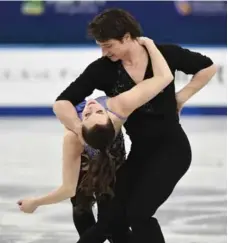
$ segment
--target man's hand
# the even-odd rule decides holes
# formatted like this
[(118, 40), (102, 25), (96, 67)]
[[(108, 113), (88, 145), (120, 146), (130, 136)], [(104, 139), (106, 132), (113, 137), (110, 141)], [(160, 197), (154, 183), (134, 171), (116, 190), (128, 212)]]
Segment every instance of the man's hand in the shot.
[(176, 93), (176, 97), (177, 107), (177, 112), (180, 114), (185, 102), (181, 96), (181, 94), (180, 93)]

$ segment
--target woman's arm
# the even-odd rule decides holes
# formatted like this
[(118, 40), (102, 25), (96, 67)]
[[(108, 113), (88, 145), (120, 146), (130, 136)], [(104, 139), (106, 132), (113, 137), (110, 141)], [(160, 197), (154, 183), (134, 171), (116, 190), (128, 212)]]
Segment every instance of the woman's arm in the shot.
[(138, 40), (140, 44), (145, 46), (150, 56), (152, 67), (153, 73), (155, 77), (158, 76), (163, 77), (168, 80), (173, 80), (174, 78), (172, 73), (167, 63), (162, 54), (156, 46), (152, 40), (146, 37), (142, 37)]
[(154, 73), (154, 77), (144, 80), (135, 86), (131, 89), (117, 96), (110, 99), (110, 108), (125, 117), (129, 116), (134, 110), (143, 105), (152, 99), (171, 83), (174, 78), (166, 61), (152, 40), (146, 38), (146, 40), (141, 41), (141, 44), (146, 42), (146, 47), (148, 50), (150, 57), (152, 61), (152, 68)]
[(72, 132), (67, 130), (64, 137), (63, 148), (63, 154), (62, 177), (62, 185), (54, 191), (44, 196), (38, 197), (31, 199), (27, 199), (21, 200), (17, 203), (20, 205), (21, 212), (22, 211), (29, 213), (33, 212), (38, 206), (45, 205), (53, 204), (67, 199), (74, 196), (76, 192), (77, 185), (80, 171), (81, 161), (81, 154), (83, 150), (83, 147), (78, 139), (77, 135)]
[(80, 169), (81, 159), (79, 156), (74, 162), (75, 163), (70, 164), (64, 163), (63, 166), (63, 182), (61, 186), (54, 191), (44, 196), (39, 197), (35, 198), (35, 202), (37, 206), (39, 206), (53, 204), (57, 203), (70, 198), (74, 196), (76, 192), (76, 189), (79, 176)]

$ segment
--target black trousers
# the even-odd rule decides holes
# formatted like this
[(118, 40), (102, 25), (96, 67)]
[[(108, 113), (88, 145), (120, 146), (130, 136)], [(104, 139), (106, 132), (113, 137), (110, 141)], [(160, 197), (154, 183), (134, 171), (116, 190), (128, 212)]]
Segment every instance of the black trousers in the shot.
[[(73, 211), (73, 219), (74, 225), (79, 235), (80, 236), (81, 236), (88, 230), (94, 226), (96, 222), (92, 209), (92, 203), (91, 205), (92, 198), (86, 195), (81, 190), (77, 191), (75, 196), (71, 198), (72, 207)], [(99, 241), (103, 242), (107, 239), (108, 239), (110, 243), (127, 243), (129, 236), (131, 233), (127, 224), (122, 221), (123, 222), (119, 222), (118, 230), (118, 234), (115, 234), (115, 230), (112, 230), (111, 226), (109, 231), (108, 229), (104, 234), (100, 234)], [(98, 202), (97, 201), (98, 211), (98, 220), (102, 220), (100, 218), (104, 217), (104, 213), (106, 213), (108, 204), (107, 205), (108, 198), (107, 200), (104, 195), (104, 198)], [(84, 174), (82, 170), (80, 173), (79, 180), (79, 184)], [(82, 207), (82, 204), (86, 206), (87, 207)]]
[(132, 229), (132, 235), (128, 242), (133, 243), (164, 243), (165, 240), (158, 222), (153, 216), (159, 207), (168, 199), (176, 185), (189, 168), (191, 161), (191, 148), (187, 137), (179, 124), (173, 127), (171, 132), (164, 133), (163, 136), (155, 134), (153, 138), (146, 136), (141, 139), (132, 142), (132, 147), (126, 163), (120, 170), (117, 175), (116, 194), (115, 198), (107, 203), (105, 212), (97, 223), (82, 235), (78, 243), (101, 243), (100, 239), (101, 235), (105, 235), (111, 229), (115, 229), (116, 236), (122, 231), (118, 228), (118, 224), (123, 221), (127, 223)]

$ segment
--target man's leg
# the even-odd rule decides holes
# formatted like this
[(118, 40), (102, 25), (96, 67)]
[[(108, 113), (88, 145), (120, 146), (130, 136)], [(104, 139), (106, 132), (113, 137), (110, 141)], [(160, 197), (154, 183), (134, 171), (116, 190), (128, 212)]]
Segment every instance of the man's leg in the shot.
[[(191, 161), (191, 150), (187, 139), (184, 133), (180, 129), (176, 131), (174, 139), (165, 145), (162, 143), (152, 155), (150, 151), (145, 151), (143, 159), (139, 165), (140, 157), (137, 158), (138, 149), (136, 149), (134, 153), (130, 154), (128, 158), (129, 165), (128, 174), (130, 176), (129, 183), (133, 185), (130, 195), (127, 200), (126, 207), (126, 216), (133, 233), (132, 239), (129, 243), (150, 243), (152, 242), (161, 243), (165, 242), (159, 223), (153, 216), (157, 210), (169, 197), (173, 191), (176, 185), (189, 168)], [(140, 165), (141, 169), (140, 174), (138, 168)], [(137, 182), (135, 179), (137, 176)]]

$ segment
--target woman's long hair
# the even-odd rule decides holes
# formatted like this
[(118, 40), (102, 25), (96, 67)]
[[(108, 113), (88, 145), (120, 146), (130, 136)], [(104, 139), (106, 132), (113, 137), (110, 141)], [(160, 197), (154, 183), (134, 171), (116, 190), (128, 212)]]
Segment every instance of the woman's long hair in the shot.
[(86, 192), (86, 194), (91, 196), (95, 193), (97, 197), (101, 196), (104, 194), (108, 194), (114, 196), (112, 188), (115, 182), (115, 178), (116, 168), (114, 160), (112, 159), (109, 151), (110, 147), (114, 140), (115, 136), (115, 130), (111, 120), (109, 118), (107, 124), (103, 125), (96, 125), (89, 129), (83, 126), (82, 129), (82, 134), (85, 141), (88, 145), (94, 149), (96, 149), (97, 153), (89, 162), (89, 166), (88, 170), (79, 186), (80, 189)]

